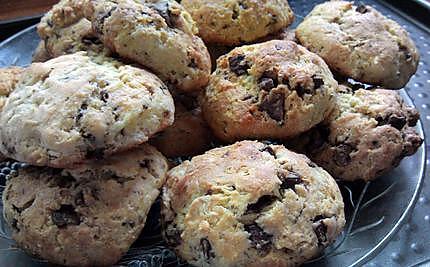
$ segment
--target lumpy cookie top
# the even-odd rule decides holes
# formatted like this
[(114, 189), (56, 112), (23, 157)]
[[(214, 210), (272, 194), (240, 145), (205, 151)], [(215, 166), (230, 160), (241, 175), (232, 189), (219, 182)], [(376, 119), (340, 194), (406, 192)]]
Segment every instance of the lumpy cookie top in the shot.
[(183, 163), (169, 171), (167, 180), (163, 193), (162, 217), (165, 225), (164, 230), (166, 240), (173, 246), (180, 256), (192, 264), (199, 266), (296, 266), (316, 256), (325, 246), (332, 243), (345, 224), (342, 198), (338, 186), (331, 176), (304, 156), (292, 152), (281, 146), (268, 145), (251, 141), (243, 141), (230, 146), (214, 149)]
[(294, 16), (286, 0), (235, 0), (221, 1), (213, 0), (209, 1), (201, 0), (184, 0), (180, 2), (189, 12), (198, 25), (200, 35), (206, 43), (211, 43), (223, 45), (236, 45), (242, 43), (251, 42), (269, 34), (274, 33), (283, 28), (288, 26), (293, 22)]
[(361, 82), (379, 85), (392, 89), (402, 88), (416, 71), (419, 59), (418, 50), (406, 31), (394, 21), (387, 18), (371, 7), (363, 5), (356, 6), (346, 1), (331, 1), (316, 6), (312, 11), (297, 28), (296, 33), (297, 37), (302, 44), (310, 50), (320, 55), (332, 69), (347, 77), (351, 77)]
[(353, 91), (348, 87), (342, 85), (337, 100), (337, 108), (330, 119), (293, 141), (291, 145), (309, 156), (334, 176), (339, 179), (350, 181), (357, 180), (373, 180), (396, 167), (404, 157), (413, 155), (422, 144), (423, 140), (413, 127), (417, 124), (419, 117), (418, 111), (414, 108), (406, 105), (399, 94), (395, 91), (381, 89), (367, 90), (361, 89)]
[(167, 161), (156, 149), (148, 145), (142, 145), (138, 149), (115, 155), (103, 161), (94, 161), (73, 169), (55, 169), (44, 167), (31, 167), (19, 171), (19, 175), (8, 180), (3, 196), (5, 218), (11, 227), (13, 237), (21, 248), (33, 255), (57, 264), (69, 266), (110, 266), (115, 264), (137, 238), (144, 226), (149, 209), (159, 194), (159, 190), (165, 181), (167, 169)]
[(150, 69), (155, 73), (165, 82), (172, 85), (179, 90), (188, 92), (201, 90), (207, 83), (210, 75), (211, 65), (210, 58), (206, 46), (196, 34), (198, 30), (190, 15), (180, 4), (170, 0), (137, 1), (127, 0), (118, 1), (106, 0), (89, 0), (85, 3), (84, 13), (87, 19), (91, 20), (94, 31), (101, 40), (109, 49), (123, 57), (138, 63)]
[(202, 109), (205, 117), (217, 137), (227, 141), (250, 138), (288, 138), (299, 134), (309, 129), (323, 120), (333, 109), (335, 89), (337, 85), (328, 67), (321, 58), (292, 41), (274, 40), (264, 43), (239, 47), (218, 59), (216, 71), (212, 75), (209, 83), (202, 98)]
[[(94, 52), (94, 54), (111, 53), (104, 46), (93, 31), (91, 22), (83, 17), (83, 0), (61, 0), (58, 4), (54, 5), (52, 9), (44, 15), (37, 27), (38, 33), (44, 44), (44, 49), (42, 47), (38, 48), (35, 59), (38, 61), (45, 61), (43, 53), (44, 50), (45, 50), (49, 58), (57, 57), (66, 54), (71, 54), (80, 51)], [(42, 60), (37, 59), (39, 56)]]
[(33, 63), (23, 74), (19, 84), (11, 95), (0, 117), (0, 122), (5, 126), (0, 129), (0, 149), (2, 153), (17, 160), (40, 166), (66, 167), (90, 158), (98, 158), (134, 147), (148, 140), (150, 136), (172, 124), (174, 115), (174, 107), (173, 100), (166, 86), (154, 75), (144, 70), (129, 66), (104, 56), (94, 57), (87, 56), (84, 52), (62, 56), (43, 63)]
[(6, 100), (9, 95), (15, 88), (20, 78), (22, 73), (25, 69), (21, 67), (9, 67), (5, 68), (0, 68), (0, 112), (5, 104)]

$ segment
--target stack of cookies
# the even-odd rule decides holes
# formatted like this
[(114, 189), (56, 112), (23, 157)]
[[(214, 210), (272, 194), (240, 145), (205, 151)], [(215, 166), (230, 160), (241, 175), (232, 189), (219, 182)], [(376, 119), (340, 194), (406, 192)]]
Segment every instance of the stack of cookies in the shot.
[(295, 17), (286, 0), (184, 0), (179, 3), (169, 0), (62, 0), (40, 20), (38, 31), (41, 41), (33, 57), (34, 63), (26, 68), (9, 68), (0, 70), (0, 155), (29, 166), (9, 175), (3, 195), (4, 216), (19, 247), (34, 256), (56, 264), (71, 266), (107, 266), (115, 264), (128, 250), (141, 233), (150, 208), (160, 194), (162, 199), (161, 220), (164, 239), (180, 258), (195, 266), (298, 266), (316, 257), (342, 233), (345, 224), (344, 203), (336, 181), (374, 180), (397, 166), (404, 157), (414, 154), (424, 141), (414, 129), (419, 119), (419, 112), (405, 104), (396, 89), (402, 88), (416, 71), (419, 59), (418, 51), (406, 32), (397, 24), (371, 7), (343, 1), (330, 1), (317, 6), (293, 32), (288, 27)]

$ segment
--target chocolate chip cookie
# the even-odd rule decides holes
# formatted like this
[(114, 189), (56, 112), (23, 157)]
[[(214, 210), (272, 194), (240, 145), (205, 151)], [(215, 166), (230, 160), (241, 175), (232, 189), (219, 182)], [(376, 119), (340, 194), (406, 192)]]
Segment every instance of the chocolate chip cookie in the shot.
[(166, 86), (154, 75), (144, 70), (130, 66), (104, 56), (95, 57), (86, 55), (84, 51), (75, 54), (62, 56), (43, 63), (34, 63), (24, 71), (19, 84), (11, 94), (0, 116), (1, 127), (0, 132), (0, 151), (7, 156), (16, 160), (40, 166), (67, 167), (91, 158), (102, 158), (113, 153), (129, 149), (147, 141), (149, 137), (171, 125), (174, 118), (174, 105), (173, 100)]
[(141, 1), (125, 0), (121, 1), (105, 0), (90, 0), (86, 2), (84, 11), (87, 18), (92, 21), (93, 29), (104, 45), (122, 57), (129, 59), (149, 68), (164, 81), (180, 90), (188, 92), (200, 90), (207, 85), (210, 74), (211, 66), (209, 54), (202, 40), (197, 35), (198, 30), (188, 12), (179, 4), (174, 1), (166, 0)]
[[(19, 67), (8, 67), (6, 68), (0, 68), (0, 113), (3, 108), (9, 95), (14, 89), (20, 78), (21, 74), (24, 70), (23, 68)], [(2, 161), (6, 159), (4, 155), (0, 153), (0, 161)]]
[(10, 94), (15, 88), (20, 79), (21, 75), (24, 70), (24, 68), (20, 67), (8, 67), (4, 68), (0, 68), (0, 111), (2, 110), (7, 98)]
[[(83, 17), (82, 8), (83, 1), (79, 0), (62, 0), (51, 9), (41, 20), (37, 27), (38, 34), (44, 43), (45, 49), (50, 58), (56, 57), (67, 54), (71, 54), (80, 51), (94, 52), (96, 54), (104, 53), (109, 54), (109, 51), (104, 46), (93, 31), (91, 22)], [(43, 51), (41, 47), (36, 56), (41, 57)]]
[(394, 21), (387, 18), (370, 6), (364, 5), (355, 6), (352, 2), (342, 1), (330, 1), (316, 6), (312, 11), (297, 28), (296, 33), (298, 39), (305, 47), (321, 56), (331, 68), (345, 76), (353, 78), (358, 81), (383, 86), (390, 89), (403, 88), (417, 69), (419, 58), (418, 50), (406, 31)]
[(158, 134), (153, 138), (150, 139), (150, 143), (163, 153), (166, 156), (170, 158), (192, 156), (200, 154), (210, 149), (211, 143), (214, 139), (210, 130), (202, 115), (199, 107), (188, 109), (179, 101), (175, 101), (175, 119), (173, 125), (169, 127), (162, 132)]
[(216, 71), (211, 75), (210, 82), (203, 94), (202, 101), (203, 114), (217, 137), (226, 141), (231, 141), (252, 138), (289, 138), (308, 130), (326, 118), (333, 109), (337, 84), (327, 66), (321, 58), (295, 43), (290, 41), (275, 40), (259, 44), (239, 47), (218, 59)]
[(118, 154), (106, 160), (91, 162), (73, 169), (53, 169), (45, 167), (31, 167), (19, 171), (19, 175), (8, 180), (3, 194), (4, 216), (12, 231), (12, 236), (20, 248), (34, 256), (57, 264), (69, 266), (110, 266), (115, 264), (137, 238), (144, 226), (149, 209), (159, 194), (159, 190), (164, 182), (167, 169), (166, 159), (154, 148), (148, 145), (143, 145), (136, 150)]
[(252, 42), (262, 37), (276, 32), (292, 23), (294, 19), (293, 12), (286, 0), (229, 0), (225, 1), (211, 0), (184, 0), (180, 2), (191, 15), (198, 25), (200, 35), (206, 43), (211, 43), (229, 46)]
[(414, 154), (424, 141), (413, 128), (419, 119), (419, 114), (417, 110), (406, 105), (399, 94), (395, 91), (381, 89), (367, 90), (361, 89), (353, 91), (348, 87), (342, 86), (337, 100), (338, 106), (331, 119), (290, 142), (292, 148), (304, 153), (338, 179), (349, 181), (360, 180), (370, 181), (397, 167), (403, 158)]
[(163, 191), (162, 219), (165, 239), (183, 259), (196, 266), (297, 266), (315, 257), (341, 233), (345, 223), (342, 196), (334, 179), (325, 171), (317, 166), (304, 156), (289, 151), (282, 146), (269, 145), (251, 141), (243, 141), (230, 146), (214, 149), (201, 156), (194, 157), (191, 161), (187, 161), (169, 171), (167, 181)]

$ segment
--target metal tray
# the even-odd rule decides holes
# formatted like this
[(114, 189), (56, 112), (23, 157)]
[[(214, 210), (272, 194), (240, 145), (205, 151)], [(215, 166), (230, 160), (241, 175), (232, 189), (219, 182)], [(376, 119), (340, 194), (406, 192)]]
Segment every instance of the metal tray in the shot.
[[(402, 226), (407, 223), (418, 199), (421, 204), (425, 205), (427, 199), (419, 197), (425, 174), (426, 160), (426, 147), (424, 144), (415, 155), (404, 160), (398, 168), (378, 180), (368, 184), (358, 183), (340, 183), (346, 205), (347, 221), (347, 228), (336, 244), (326, 250), (322, 258), (317, 261), (308, 263), (307, 266), (360, 266), (372, 259), (390, 242)], [(362, 1), (373, 6), (390, 17), (394, 18), (410, 32), (421, 51), (422, 59), (419, 70), (401, 94), (408, 104), (416, 106), (421, 111), (424, 127), (429, 130), (430, 116), (430, 101), (424, 87), (430, 86), (430, 65), (429, 32), (419, 26), (412, 21), (391, 9), (380, 1)], [(172, 252), (166, 248), (160, 238), (160, 227), (157, 216), (159, 207), (157, 202), (153, 207), (142, 237), (118, 265), (141, 266), (176, 266), (185, 264), (178, 261)], [(30, 63), (32, 53), (39, 40), (34, 26), (11, 37), (0, 45), (0, 66), (17, 65), (26, 65)], [(46, 262), (30, 258), (22, 251), (14, 247), (7, 229), (0, 236), (0, 266), (47, 266)], [(311, 10), (314, 5), (323, 1), (297, 1), (291, 0), (290, 3), (296, 14), (296, 24)], [(390, 256), (378, 257), (370, 266), (399, 264), (403, 266), (407, 257), (399, 252), (388, 252)], [(416, 252), (422, 251), (424, 246), (414, 243), (409, 246)], [(420, 134), (424, 135), (422, 122), (416, 127)], [(408, 228), (410, 232), (418, 227), (412, 223)], [(430, 221), (430, 215), (423, 216), (427, 223)], [(398, 236), (394, 239), (400, 240)]]

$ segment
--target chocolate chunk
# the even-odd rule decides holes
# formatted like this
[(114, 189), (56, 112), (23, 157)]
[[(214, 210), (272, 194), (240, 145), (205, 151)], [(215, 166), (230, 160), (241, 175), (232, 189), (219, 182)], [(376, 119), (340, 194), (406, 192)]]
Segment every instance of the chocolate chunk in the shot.
[(399, 130), (404, 129), (402, 128), (406, 125), (407, 121), (405, 117), (401, 116), (391, 115), (388, 120), (388, 124), (389, 124), (395, 128)]
[(83, 43), (88, 46), (91, 45), (101, 45), (102, 43), (99, 38), (98, 38), (95, 36), (85, 36), (81, 39), (82, 43)]
[(276, 73), (274, 72), (269, 71), (265, 71), (261, 77), (260, 78), (258, 84), (259, 88), (266, 91), (270, 91), (273, 87), (274, 88), (278, 86), (278, 78)]
[(134, 221), (130, 220), (125, 220), (127, 221), (122, 222), (122, 226), (125, 226), (129, 228), (134, 228), (136, 224)]
[(362, 14), (364, 14), (370, 11), (369, 10), (365, 5), (359, 5), (356, 9), (356, 11)]
[(409, 49), (408, 48), (408, 47), (401, 45), (399, 47), (399, 51), (404, 54), (406, 61), (410, 61), (412, 59), (412, 55)]
[(353, 147), (347, 144), (341, 144), (334, 148), (334, 152), (333, 159), (336, 165), (343, 167), (347, 166), (351, 161), (351, 159), (350, 154), (354, 151)]
[(254, 213), (259, 213), (272, 204), (277, 198), (276, 196), (270, 195), (266, 195), (261, 197), (260, 197), (256, 203), (250, 204), (249, 204), (245, 213), (245, 214)]
[(146, 160), (148, 159), (144, 160), (139, 162), (139, 166), (142, 168), (148, 168), (150, 164), (150, 160)]
[(278, 178), (280, 179), (282, 183), (280, 187), (280, 188), (285, 190), (288, 189), (292, 189), (294, 192), (295, 190), (295, 185), (297, 185), (303, 183), (303, 181), (301, 177), (298, 173), (292, 171), (280, 170), (277, 174)]
[(312, 78), (314, 84), (314, 88), (315, 90), (321, 88), (324, 84), (324, 80), (322, 78), (315, 75), (313, 75)]
[(87, 142), (91, 143), (95, 143), (96, 139), (95, 136), (89, 133), (84, 132), (84, 131), (82, 128), (80, 132), (81, 135)]
[(11, 225), (11, 226), (16, 232), (20, 232), (20, 228), (18, 226), (18, 221), (15, 219), (13, 219)]
[(289, 86), (289, 81), (290, 83), (289, 78), (290, 77), (285, 76), (283, 78), (282, 76), (281, 83), (288, 86)]
[(248, 9), (248, 5), (247, 7), (246, 3), (244, 3), (241, 1), (240, 0), (239, 5), (242, 9)]
[(271, 235), (267, 233), (255, 223), (254, 224), (246, 225), (244, 226), (246, 233), (247, 231), (250, 235), (251, 246), (257, 250), (260, 256), (264, 256), (268, 254), (270, 252), (272, 245), (272, 235)]
[(302, 98), (303, 97), (305, 93), (305, 89), (301, 84), (297, 84), (295, 88), (292, 89), (295, 90), (298, 96)]
[(274, 150), (273, 151), (272, 147), (268, 146), (265, 146), (264, 148), (259, 151), (263, 152), (267, 152), (272, 155), (272, 156), (276, 158), (276, 154)]
[(315, 227), (314, 225), (314, 231), (317, 237), (318, 241), (318, 246), (324, 246), (328, 240), (327, 237), (327, 226), (321, 221), (319, 221)]
[(67, 227), (69, 225), (79, 225), (80, 223), (80, 218), (79, 214), (75, 211), (74, 207), (70, 205), (61, 205), (60, 209), (52, 212), (52, 222), (56, 225), (61, 228), (63, 227)]
[(285, 96), (283, 92), (273, 92), (273, 91), (268, 94), (264, 96), (259, 106), (259, 110), (262, 111), (266, 112), (269, 116), (271, 118), (276, 121), (280, 123), (283, 123), (284, 115), (284, 106)]
[(104, 102), (106, 103), (109, 97), (109, 95), (107, 91), (105, 90), (101, 90), (100, 93), (100, 99)]
[(100, 13), (96, 19), (94, 24), (95, 32), (96, 32), (101, 35), (103, 35), (104, 23), (107, 18), (111, 16), (113, 12), (117, 9), (117, 7), (113, 7), (112, 9), (105, 13)]
[(234, 7), (232, 15), (232, 19), (235, 20), (239, 17), (239, 13)]
[(157, 11), (158, 14), (162, 17), (163, 17), (167, 25), (171, 28), (175, 28), (176, 21), (176, 17), (177, 15), (172, 14), (170, 10), (168, 1), (159, 1), (156, 3), (151, 5), (152, 8)]
[(33, 199), (35, 198), (31, 199), (22, 205), (22, 207), (18, 207), (14, 205), (12, 205), (13, 209), (19, 213), (21, 213), (25, 210), (29, 208), (33, 204), (35, 199)]
[(85, 199), (83, 191), (80, 191), (77, 195), (75, 199), (75, 205), (80, 206), (86, 206)]
[(260, 89), (268, 91), (276, 86), (275, 85), (275, 84), (273, 80), (272, 79), (263, 77), (264, 78), (260, 78), (262, 79), (260, 80), (258, 85)]
[(240, 100), (245, 101), (246, 101), (251, 99), (255, 97), (251, 95), (247, 95), (245, 96)]
[(100, 160), (104, 158), (104, 149), (102, 148), (98, 148), (94, 149), (88, 149), (86, 154), (86, 158), (89, 159), (95, 159)]
[(76, 123), (78, 123), (83, 116), (88, 107), (88, 105), (86, 101), (84, 101), (81, 105), (78, 111), (78, 114), (75, 119)]
[(378, 116), (376, 119), (378, 122), (378, 126), (389, 125), (399, 130), (403, 129), (403, 128), (407, 123), (407, 121), (405, 117), (403, 116), (399, 116), (395, 114), (393, 114), (388, 117), (384, 118), (382, 116)]
[(196, 63), (194, 58), (191, 58), (191, 60), (189, 64), (188, 63), (188, 67), (193, 68), (197, 68), (198, 67)]
[(207, 261), (211, 260), (210, 259), (215, 257), (215, 253), (212, 251), (212, 247), (208, 239), (204, 238), (203, 237), (200, 241), (200, 246), (204, 256)]
[(239, 76), (243, 75), (247, 73), (247, 71), (250, 67), (246, 61), (244, 55), (235, 55), (237, 56), (233, 56), (228, 59), (231, 71), (235, 73), (235, 74)]

